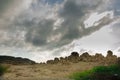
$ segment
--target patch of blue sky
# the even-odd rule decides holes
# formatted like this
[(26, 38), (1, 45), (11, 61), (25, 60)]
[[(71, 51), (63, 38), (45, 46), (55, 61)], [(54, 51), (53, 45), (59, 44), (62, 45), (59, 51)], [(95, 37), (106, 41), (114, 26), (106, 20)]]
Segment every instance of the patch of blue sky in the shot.
[(110, 7), (109, 8), (113, 10), (114, 10), (114, 14), (117, 16), (119, 16), (120, 14), (120, 0), (114, 0), (113, 4), (108, 6)]
[(41, 4), (46, 5), (44, 4), (48, 4), (52, 6), (52, 5), (57, 4), (62, 4), (60, 3), (64, 2), (64, 0), (38, 0), (32, 3), (30, 8), (32, 8), (34, 10), (38, 10), (41, 6)]
[(61, 4), (64, 0), (45, 0), (45, 3), (47, 3), (51, 5), (53, 5), (57, 3), (57, 4)]
[(114, 6), (115, 14), (116, 15), (120, 15), (120, 0), (115, 0)]

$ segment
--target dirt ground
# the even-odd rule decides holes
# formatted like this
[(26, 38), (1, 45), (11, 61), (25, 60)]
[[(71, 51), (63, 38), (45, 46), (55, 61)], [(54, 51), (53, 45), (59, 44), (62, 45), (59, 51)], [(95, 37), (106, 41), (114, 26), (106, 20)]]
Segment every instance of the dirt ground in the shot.
[(75, 72), (78, 72), (86, 70), (93, 68), (93, 67), (98, 65), (98, 63), (86, 62), (79, 62), (79, 63), (63, 64), (43, 64), (27, 65), (9, 65), (9, 68), (7, 72), (5, 73), (4, 78), (6, 80), (71, 80), (67, 77), (71, 74)]

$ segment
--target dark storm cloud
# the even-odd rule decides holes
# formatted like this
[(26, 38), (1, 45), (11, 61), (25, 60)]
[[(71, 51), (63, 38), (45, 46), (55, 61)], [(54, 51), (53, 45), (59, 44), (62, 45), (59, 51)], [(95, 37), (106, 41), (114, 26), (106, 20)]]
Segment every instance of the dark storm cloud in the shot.
[[(86, 3), (85, 1), (77, 0), (67, 0), (66, 3), (65, 3), (63, 8), (60, 14), (60, 16), (61, 16), (68, 19), (77, 19), (75, 18), (79, 19), (83, 16), (90, 10), (94, 10), (98, 8), (102, 3), (102, 0), (95, 0), (97, 1), (91, 0), (86, 0)], [(93, 3), (89, 3), (89, 1), (95, 1)]]
[[(76, 4), (76, 2), (72, 0), (68, 0), (65, 4), (63, 9), (61, 13), (60, 12), (60, 16), (64, 18), (64, 23), (63, 21), (62, 25), (64, 28), (65, 30), (66, 28), (66, 33), (63, 37), (64, 40), (64, 38), (68, 39), (72, 39), (80, 37), (80, 33), (79, 29), (81, 26), (81, 29), (84, 29), (83, 25), (82, 27), (81, 24), (79, 24), (80, 21), (79, 20), (87, 13), (84, 12), (85, 10), (86, 5), (83, 4), (81, 5)], [(88, 9), (88, 6), (87, 7)]]
[[(31, 3), (31, 4), (29, 7), (29, 8), (22, 12), (16, 17), (15, 18), (9, 28), (9, 32), (14, 33), (15, 31), (16, 35), (18, 32), (16, 31), (22, 32), (20, 31), (24, 31), (26, 33), (24, 37), (22, 37), (25, 42), (25, 43), (29, 43), (33, 45), (34, 46), (40, 47), (44, 47), (48, 49), (51, 49), (61, 47), (70, 43), (74, 40), (89, 35), (94, 32), (98, 30), (105, 25), (109, 24), (112, 21), (108, 18), (106, 18), (101, 20), (99, 25), (98, 26), (94, 26), (87, 28), (83, 25), (85, 24), (83, 23), (86, 17), (84, 16), (87, 14), (89, 14), (89, 11), (96, 11), (100, 6), (104, 4), (103, 0), (94, 0), (96, 1), (90, 0), (83, 1), (81, 0), (66, 0), (64, 4), (61, 3), (57, 5), (64, 5), (59, 10), (55, 12), (49, 10), (52, 10), (57, 9), (53, 7), (55, 6), (50, 7), (46, 7), (46, 5), (50, 6), (47, 4), (43, 4), (39, 3), (41, 0), (37, 0), (39, 1), (36, 4), (36, 2)], [(53, 14), (50, 13), (54, 13), (57, 14), (57, 18), (61, 18), (64, 20), (59, 27), (54, 25), (56, 21), (52, 16), (52, 19), (48, 19), (47, 17)], [(21, 40), (16, 40), (15, 43), (19, 43), (20, 41)], [(33, 10), (36, 8), (37, 8), (37, 10)], [(3, 3), (5, 3), (4, 0)], [(42, 12), (46, 11), (45, 12), (45, 13)], [(53, 28), (56, 27), (56, 29)], [(12, 40), (8, 41), (11, 42), (11, 41)], [(90, 2), (93, 1), (92, 3)], [(58, 2), (53, 2), (56, 3)], [(40, 14), (38, 14), (39, 12)], [(40, 17), (38, 16), (40, 15)], [(54, 17), (56, 17), (55, 15)]]
[[(35, 19), (34, 19), (30, 21), (25, 20), (23, 24), (22, 25), (26, 24), (25, 25), (25, 26), (27, 29), (27, 33), (25, 37), (26, 38), (25, 41), (31, 43), (36, 46), (45, 46), (49, 49), (51, 48), (60, 47), (67, 44), (71, 43), (74, 40), (78, 38), (80, 38), (84, 36), (89, 35), (94, 32), (98, 30), (102, 27), (110, 23), (112, 21), (108, 18), (106, 18), (102, 20), (98, 26), (88, 27), (90, 28), (85, 28), (84, 24), (83, 23), (85, 19), (84, 19), (86, 14), (88, 14), (90, 10), (96, 10), (101, 5), (102, 1), (103, 0), (97, 0), (93, 3), (90, 3), (91, 0), (87, 0), (86, 2), (77, 0), (67, 0), (64, 4), (63, 6), (57, 14), (58, 14), (59, 18), (65, 19), (64, 20), (61, 25), (61, 26), (54, 30), (54, 25), (55, 21), (51, 19), (44, 19), (38, 23), (36, 24), (33, 23), (36, 22)], [(56, 37), (55, 37), (56, 35), (58, 39), (56, 41)], [(55, 39), (53, 40), (48, 40), (50, 39)], [(105, 20), (107, 19), (107, 21)], [(60, 33), (60, 37), (59, 35)], [(77, 3), (78, 2), (80, 3)]]
[[(61, 28), (63, 28), (65, 32), (60, 41), (63, 43), (65, 40), (65, 44), (67, 44), (74, 40), (75, 39), (80, 38), (87, 35), (91, 35), (89, 34), (92, 33), (98, 30), (105, 25), (109, 24), (109, 19), (108, 22), (105, 23), (103, 22), (105, 20), (103, 19), (104, 20), (100, 22), (102, 23), (98, 25), (100, 26), (93, 26), (89, 28), (85, 28), (84, 23), (83, 25), (85, 15), (91, 10), (96, 10), (101, 4), (102, 2), (103, 4), (102, 0), (96, 0), (96, 2), (94, 3), (89, 3), (90, 0), (85, 1), (87, 2), (82, 2), (82, 1), (79, 3), (77, 3), (77, 0), (67, 0), (67, 1), (64, 5), (63, 9), (62, 10), (59, 14), (59, 16), (63, 18), (64, 19), (64, 23), (63, 21)], [(67, 41), (69, 42), (66, 42)]]
[(60, 16), (70, 19), (69, 18), (73, 19), (71, 18), (74, 18), (80, 17), (85, 14), (83, 14), (84, 5), (77, 5), (75, 1), (71, 0), (68, 0), (64, 5), (63, 9), (60, 14)]
[[(50, 56), (56, 55), (57, 56), (62, 55), (61, 53), (70, 49), (69, 45), (75, 40), (79, 39), (85, 36), (87, 36), (99, 30), (106, 25), (110, 24), (113, 21), (108, 17), (110, 16), (107, 16), (98, 21), (99, 25), (95, 26), (87, 27), (85, 27), (84, 22), (91, 14), (91, 13), (98, 12), (98, 14), (100, 14), (105, 11), (108, 11), (104, 9), (108, 0), (0, 0), (0, 49), (0, 53), (2, 54), (6, 53), (7, 54), (14, 53), (14, 55), (23, 55), (20, 53), (25, 53), (23, 54), (29, 53), (27, 54), (32, 53), (38, 57), (39, 52), (41, 53), (46, 57), (44, 53), (50, 53)], [(116, 2), (114, 6), (113, 5), (113, 4), (106, 7), (113, 7), (109, 10), (114, 10), (115, 8), (115, 13), (119, 14), (119, 0), (115, 0)], [(115, 32), (114, 34), (119, 36), (119, 32), (120, 32), (118, 27), (114, 27), (116, 28), (112, 30)], [(29, 56), (32, 58), (35, 56)], [(58, 23), (58, 25), (54, 24)], [(64, 47), (68, 46), (67, 47), (67, 48)]]
[(86, 14), (83, 12), (84, 8), (84, 5), (77, 5), (75, 1), (69, 0), (65, 3), (65, 4), (63, 9), (59, 15), (61, 15), (59, 16), (64, 18), (64, 22), (62, 23), (62, 27), (63, 27), (65, 31), (66, 29), (66, 33), (63, 37), (64, 40), (64, 38), (69, 39), (73, 39), (79, 37), (80, 32), (79, 31), (79, 26), (80, 28), (79, 24), (80, 26), (79, 21), (82, 17), (83, 16)]
[(34, 44), (32, 45), (40, 46), (48, 44), (47, 43), (47, 41), (48, 35), (49, 37), (53, 29), (53, 21), (51, 20), (44, 20), (39, 23), (37, 24), (39, 25), (34, 26), (34, 28), (29, 29), (28, 33), (26, 35), (26, 42), (29, 42)]

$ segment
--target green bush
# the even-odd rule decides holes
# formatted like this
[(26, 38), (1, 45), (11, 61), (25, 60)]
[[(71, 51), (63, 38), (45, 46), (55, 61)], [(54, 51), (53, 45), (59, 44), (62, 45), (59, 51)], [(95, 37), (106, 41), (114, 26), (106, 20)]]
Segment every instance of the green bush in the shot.
[(116, 78), (116, 80), (120, 80), (120, 67), (116, 65), (113, 65), (109, 66), (98, 66), (93, 68), (93, 69), (82, 72), (73, 73), (70, 77), (71, 78), (75, 80), (113, 80), (110, 78)]
[(88, 80), (91, 73), (91, 71), (83, 71), (85, 72), (81, 72), (73, 73), (72, 76), (69, 77), (76, 80)]
[(0, 76), (1, 76), (7, 71), (7, 67), (0, 65)]

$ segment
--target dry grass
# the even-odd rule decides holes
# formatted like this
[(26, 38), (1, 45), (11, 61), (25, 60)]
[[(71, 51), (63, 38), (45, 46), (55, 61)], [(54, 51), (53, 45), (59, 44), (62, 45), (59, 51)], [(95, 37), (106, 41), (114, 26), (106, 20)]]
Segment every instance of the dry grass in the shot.
[(5, 79), (6, 80), (67, 80), (67, 78), (71, 73), (78, 72), (90, 69), (99, 64), (95, 63), (89, 62), (91, 63), (85, 62), (80, 62), (78, 63), (72, 63), (68, 65), (56, 64), (44, 64), (28, 65), (11, 65), (7, 73), (4, 75)]

